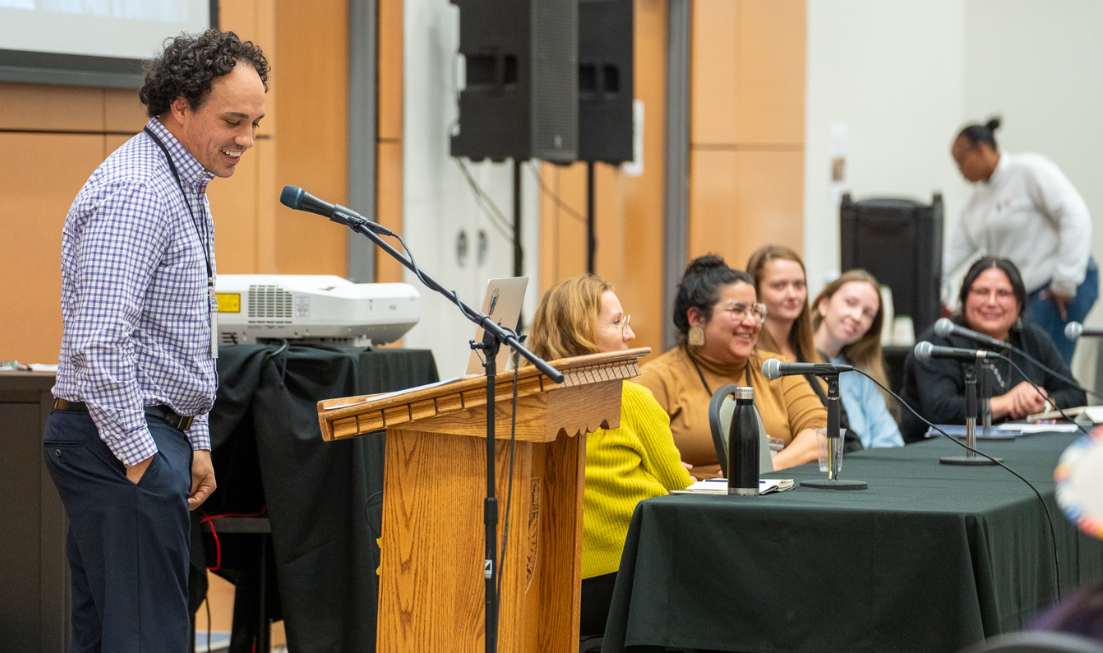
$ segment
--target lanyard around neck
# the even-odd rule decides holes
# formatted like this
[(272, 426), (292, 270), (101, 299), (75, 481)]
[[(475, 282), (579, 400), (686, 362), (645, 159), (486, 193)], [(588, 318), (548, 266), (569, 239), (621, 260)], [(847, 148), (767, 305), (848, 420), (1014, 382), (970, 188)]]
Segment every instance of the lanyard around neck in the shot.
[[(709, 396), (711, 397), (713, 393), (703, 374), (703, 373), (698, 364), (688, 349), (689, 345), (687, 343), (686, 348), (686, 353), (697, 372), (699, 377)], [(745, 366), (745, 387), (752, 387), (749, 376), (749, 367), (750, 363), (749, 358)]]
[(201, 234), (200, 223), (192, 209), (172, 157), (167, 148), (154, 132), (147, 126), (143, 130), (160, 148), (164, 152), (171, 172), (181, 192), (182, 197), (200, 242), (203, 249), (209, 285), (213, 285), (213, 270), (210, 259), (209, 235), (206, 239), (203, 235), (207, 231), (205, 222)]

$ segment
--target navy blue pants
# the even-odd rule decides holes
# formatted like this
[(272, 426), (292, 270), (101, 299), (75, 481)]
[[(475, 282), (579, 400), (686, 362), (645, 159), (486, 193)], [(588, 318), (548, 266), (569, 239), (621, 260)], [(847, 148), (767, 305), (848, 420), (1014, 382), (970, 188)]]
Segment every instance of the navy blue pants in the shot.
[(92, 418), (85, 412), (53, 410), (47, 421), (43, 441), (45, 462), (60, 495), (69, 520), (68, 556), (72, 574), (72, 630), (71, 653), (147, 653), (151, 652), (182, 653), (190, 650), (188, 600), (190, 525), (187, 502), (191, 484), (191, 448), (183, 433), (154, 418), (146, 418), (158, 450), (138, 484), (128, 481), (124, 466), (101, 440)]
[(1052, 297), (1041, 298), (1042, 293), (1049, 287), (1037, 290), (1029, 295), (1024, 317), (1025, 320), (1042, 328), (1049, 333), (1066, 364), (1071, 365), (1077, 342), (1068, 340), (1064, 335), (1064, 330), (1068, 322), (1083, 322), (1096, 301), (1099, 293), (1099, 273), (1095, 260), (1090, 258), (1085, 279), (1077, 289), (1075, 299), (1066, 306), (1067, 319), (1062, 319), (1055, 301)]

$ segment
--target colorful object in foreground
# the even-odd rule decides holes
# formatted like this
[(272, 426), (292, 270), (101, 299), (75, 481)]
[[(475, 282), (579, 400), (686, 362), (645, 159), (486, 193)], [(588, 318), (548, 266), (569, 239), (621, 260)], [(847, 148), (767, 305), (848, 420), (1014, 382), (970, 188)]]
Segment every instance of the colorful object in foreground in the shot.
[(1084, 533), (1103, 540), (1103, 426), (1098, 426), (1088, 435), (1084, 435), (1071, 444), (1061, 456), (1054, 473), (1056, 485), (1056, 500), (1068, 518)]

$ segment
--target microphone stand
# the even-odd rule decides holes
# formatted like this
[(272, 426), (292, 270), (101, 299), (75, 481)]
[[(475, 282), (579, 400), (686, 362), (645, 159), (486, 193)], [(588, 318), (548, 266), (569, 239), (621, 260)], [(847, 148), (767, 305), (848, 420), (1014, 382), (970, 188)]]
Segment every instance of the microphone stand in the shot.
[(801, 481), (800, 486), (819, 489), (840, 490), (863, 490), (868, 489), (868, 484), (864, 481), (839, 479), (843, 454), (840, 429), (840, 415), (839, 372), (835, 371), (814, 373), (826, 381), (828, 386), (828, 417), (826, 433), (827, 437), (828, 465), (828, 478), (824, 480)]
[(993, 376), (995, 372), (994, 362), (985, 358), (981, 364), (980, 379), (982, 432), (982, 435), (985, 439), (991, 437), (991, 402), (993, 389), (992, 386)]
[[(972, 363), (962, 363), (965, 384), (966, 388), (965, 401), (966, 444), (969, 448), (964, 456), (945, 456), (940, 458), (940, 464), (972, 466), (993, 465), (998, 464), (989, 459), (978, 456), (974, 450), (976, 446), (976, 424), (978, 411), (977, 402), (977, 382), (976, 365)], [(990, 431), (990, 399), (986, 403), (988, 410), (986, 417), (989, 423)]]
[(483, 343), (471, 343), (473, 349), (483, 350), (485, 358), (484, 367), (487, 376), (486, 395), (487, 424), (486, 455), (487, 496), (484, 502), (485, 546), (484, 572), (485, 580), (485, 653), (495, 653), (497, 644), (498, 597), (496, 591), (496, 529), (498, 521), (497, 502), (495, 496), (495, 399), (496, 357), (502, 343), (507, 344), (557, 384), (563, 382), (563, 374), (522, 345), (512, 330), (504, 329), (487, 316), (467, 305), (433, 278), (423, 272), (406, 256), (399, 252), (370, 229), (368, 221), (356, 216), (342, 215), (340, 221), (355, 232), (366, 237), (412, 272), (428, 287), (446, 297), (460, 309), (464, 316), (484, 329)]

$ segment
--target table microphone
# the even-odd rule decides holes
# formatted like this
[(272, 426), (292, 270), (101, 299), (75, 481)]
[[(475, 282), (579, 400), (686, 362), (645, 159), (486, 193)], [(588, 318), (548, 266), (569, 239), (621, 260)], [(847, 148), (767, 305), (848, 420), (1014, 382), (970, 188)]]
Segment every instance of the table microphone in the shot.
[(913, 351), (917, 360), (925, 363), (935, 359), (950, 359), (968, 362), (974, 362), (985, 359), (1004, 359), (1000, 353), (983, 350), (976, 350), (952, 347), (936, 346), (927, 341), (922, 341), (916, 345)]
[(1073, 341), (1081, 337), (1103, 337), (1103, 329), (1084, 327), (1080, 322), (1071, 322), (1066, 325), (1064, 334), (1067, 339)]
[(952, 335), (973, 340), (982, 344), (992, 349), (1002, 350), (1013, 349), (1013, 346), (1008, 343), (977, 332), (958, 325), (948, 318), (941, 318), (935, 322), (933, 329), (935, 334), (941, 337), (948, 337)]
[(797, 363), (783, 362), (777, 359), (769, 359), (763, 363), (761, 370), (767, 380), (775, 380), (783, 376), (812, 374), (817, 375), (836, 375), (840, 373), (853, 370), (853, 366), (821, 363)]

